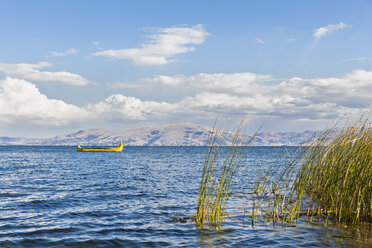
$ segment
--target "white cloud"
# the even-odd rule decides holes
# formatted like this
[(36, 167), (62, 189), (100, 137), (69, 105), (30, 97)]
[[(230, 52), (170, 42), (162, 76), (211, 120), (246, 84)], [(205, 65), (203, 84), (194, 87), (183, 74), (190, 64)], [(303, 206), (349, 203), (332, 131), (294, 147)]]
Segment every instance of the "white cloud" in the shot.
[(144, 81), (150, 82), (163, 83), (161, 84), (171, 85), (176, 86), (174, 85), (179, 85), (182, 83), (187, 83), (184, 81), (189, 81), (187, 80), (191, 78), (183, 75), (174, 76), (158, 75), (157, 75), (153, 78), (144, 79)]
[(86, 85), (90, 83), (87, 79), (84, 78), (79, 75), (64, 71), (60, 72), (50, 72), (37, 70), (45, 67), (49, 67), (53, 64), (46, 62), (41, 62), (37, 64), (28, 64), (24, 63), (14, 64), (0, 63), (0, 71), (4, 72), (8, 76), (22, 79), (32, 81), (56, 81), (67, 84), (72, 85), (78, 86), (82, 86)]
[(164, 102), (147, 101), (143, 101), (137, 98), (133, 97), (124, 96), (119, 94), (108, 96), (105, 100), (98, 103), (89, 105), (87, 109), (96, 115), (109, 119), (118, 119), (141, 120), (145, 120), (151, 117), (159, 117), (168, 115), (175, 107), (171, 104)]
[(0, 82), (0, 125), (4, 124), (23, 123), (26, 125), (57, 126), (67, 125), (73, 122), (79, 122), (92, 121), (101, 119), (108, 121), (116, 119), (127, 120), (145, 120), (153, 118), (158, 118), (169, 115), (177, 106), (165, 102), (147, 101), (143, 101), (137, 98), (118, 94), (112, 95), (100, 102), (86, 106), (88, 107), (83, 108), (54, 99), (50, 99), (39, 91), (35, 85), (24, 80), (8, 77)]
[(204, 92), (197, 95), (193, 97), (188, 97), (179, 103), (179, 107), (183, 109), (183, 111), (194, 111), (209, 112), (221, 114), (229, 114), (234, 113), (254, 115), (263, 117), (262, 116), (273, 113), (281, 108), (281, 107), (290, 105), (295, 99), (289, 95), (275, 96), (267, 96), (259, 94), (254, 94), (250, 96), (239, 96), (230, 94), (220, 93), (212, 93)]
[(256, 43), (263, 44), (264, 44), (264, 41), (258, 38), (255, 39)]
[(280, 83), (275, 83), (270, 75), (262, 75), (251, 73), (219, 74), (199, 74), (192, 76), (177, 75), (173, 76), (155, 76), (151, 81), (175, 86), (188, 86), (198, 92), (195, 96), (189, 96), (176, 104), (176, 110), (185, 113), (239, 113), (252, 115), (257, 117), (270, 116), (275, 116), (283, 118), (306, 119), (334, 119), (346, 113), (359, 112), (370, 112), (372, 108), (372, 71), (356, 70), (342, 77), (305, 79), (297, 77), (284, 80)]
[(234, 73), (230, 74), (222, 73), (210, 74), (202, 73), (191, 76), (182, 75), (170, 76), (162, 75), (158, 75), (150, 79), (145, 79), (145, 81), (152, 82), (160, 83), (168, 85), (186, 85), (192, 89), (199, 91), (202, 90), (212, 92), (227, 92), (239, 94), (244, 94), (257, 91), (257, 83), (261, 83), (271, 81), (273, 80), (272, 76), (268, 75), (247, 72), (243, 73)]
[(96, 46), (100, 45), (100, 42), (98, 41), (95, 41), (91, 42), (91, 43)]
[(78, 53), (77, 52), (77, 50), (73, 48), (70, 49), (63, 52), (58, 52), (52, 51), (49, 56), (52, 57), (58, 57), (70, 55)]
[(85, 110), (70, 104), (68, 104), (60, 100), (50, 99), (45, 95), (41, 94), (34, 84), (23, 80), (8, 77), (4, 80), (0, 80), (0, 123), (11, 123), (22, 122), (26, 125), (30, 123), (41, 125), (55, 126), (59, 126), (67, 124), (71, 122), (90, 117), (90, 114)]
[(367, 86), (372, 87), (372, 71), (360, 70), (355, 70), (351, 73), (346, 75), (346, 80), (352, 82), (352, 84), (347, 84), (348, 88), (358, 86), (358, 88), (362, 86)]
[(196, 49), (192, 45), (198, 45), (203, 43), (208, 34), (201, 24), (190, 27), (172, 27), (161, 29), (157, 29), (155, 34), (147, 36), (150, 38), (150, 42), (144, 44), (139, 48), (100, 51), (92, 54), (96, 56), (104, 56), (119, 59), (130, 59), (134, 64), (147, 66), (168, 64), (173, 61), (168, 58), (177, 54), (194, 51)]
[(336, 120), (346, 114), (355, 114), (370, 113), (372, 109), (372, 71), (360, 70), (355, 70), (341, 77), (315, 78), (308, 79), (295, 77), (279, 81), (270, 76), (251, 73), (217, 74), (209, 74), (203, 73), (191, 76), (180, 75), (174, 76), (155, 76), (152, 81), (180, 87), (188, 86), (196, 90), (195, 94), (188, 95), (175, 102), (147, 101), (134, 97), (118, 94), (112, 95), (101, 101), (90, 104), (84, 108), (65, 103), (59, 100), (50, 99), (39, 92), (35, 85), (26, 81), (8, 77), (4, 80), (0, 80), (0, 123), (12, 123), (24, 120), (42, 125), (62, 125), (76, 121), (87, 122), (91, 123), (98, 120), (106, 123), (115, 120), (170, 120), (176, 116), (193, 120), (193, 118), (213, 118), (217, 115), (226, 114), (244, 114), (257, 120), (262, 120), (266, 118), (276, 118), (276, 120), (289, 121), (307, 120), (311, 121), (328, 120)]
[(352, 25), (349, 25), (342, 22), (339, 23), (334, 25), (333, 24), (329, 24), (329, 25), (319, 28), (315, 30), (314, 29), (313, 35), (316, 39), (320, 39), (321, 37), (326, 35), (335, 31), (341, 30), (350, 27), (352, 27)]

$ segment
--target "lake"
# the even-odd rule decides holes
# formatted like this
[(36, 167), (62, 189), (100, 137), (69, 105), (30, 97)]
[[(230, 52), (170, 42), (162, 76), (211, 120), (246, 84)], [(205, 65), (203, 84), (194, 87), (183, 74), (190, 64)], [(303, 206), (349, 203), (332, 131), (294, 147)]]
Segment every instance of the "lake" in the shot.
[[(124, 147), (123, 153), (81, 153), (76, 151), (76, 147), (18, 146), (0, 146), (0, 247), (172, 247), (362, 247), (372, 245), (372, 228), (325, 227), (316, 224), (300, 223), (296, 226), (276, 227), (269, 225), (244, 226), (228, 218), (225, 225), (219, 230), (198, 230), (193, 222), (173, 222), (177, 214), (183, 217), (195, 215), (195, 208), (206, 147)], [(233, 192), (242, 193), (251, 192), (258, 175), (273, 163), (280, 163), (288, 153), (295, 152), (296, 148), (274, 147), (251, 147), (245, 160), (246, 168), (237, 177), (237, 186), (233, 186)]]

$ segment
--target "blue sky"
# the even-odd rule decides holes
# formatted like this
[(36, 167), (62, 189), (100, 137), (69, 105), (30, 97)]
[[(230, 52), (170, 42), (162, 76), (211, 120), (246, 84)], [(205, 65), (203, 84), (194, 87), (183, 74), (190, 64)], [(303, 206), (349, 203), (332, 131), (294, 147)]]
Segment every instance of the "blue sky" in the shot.
[(177, 122), (189, 122), (212, 125), (216, 117), (228, 114), (243, 114), (247, 117), (250, 128), (254, 129), (262, 125), (265, 131), (296, 131), (325, 128), (342, 118), (370, 113), (372, 105), (372, 1), (134, 1), (14, 1), (2, 0), (0, 7), (0, 136), (45, 137), (72, 132), (80, 129), (104, 127), (115, 129), (122, 129)]

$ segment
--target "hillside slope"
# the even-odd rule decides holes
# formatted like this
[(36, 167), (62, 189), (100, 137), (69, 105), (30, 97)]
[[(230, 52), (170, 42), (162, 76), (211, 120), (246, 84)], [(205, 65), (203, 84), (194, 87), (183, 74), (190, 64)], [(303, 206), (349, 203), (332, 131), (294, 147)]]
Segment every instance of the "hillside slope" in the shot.
[[(52, 138), (40, 139), (15, 138), (7, 137), (0, 137), (0, 145), (90, 145), (117, 145), (121, 141), (127, 146), (203, 146), (208, 144), (208, 136), (211, 131), (211, 127), (188, 123), (171, 124), (126, 130), (93, 129), (83, 130), (63, 136), (57, 136)], [(260, 146), (294, 146), (306, 144), (309, 139), (313, 137), (316, 133), (312, 131), (304, 132), (282, 132), (278, 133), (274, 132), (259, 133), (251, 145)], [(247, 135), (243, 138), (248, 140), (251, 137)], [(224, 144), (229, 145), (228, 139)]]

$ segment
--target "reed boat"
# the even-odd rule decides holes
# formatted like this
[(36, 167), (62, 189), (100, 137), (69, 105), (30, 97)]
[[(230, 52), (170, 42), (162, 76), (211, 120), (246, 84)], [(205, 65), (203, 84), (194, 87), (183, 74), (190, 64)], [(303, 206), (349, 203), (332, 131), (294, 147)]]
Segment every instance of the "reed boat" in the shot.
[(80, 152), (122, 152), (123, 148), (123, 144), (121, 141), (118, 147), (80, 147), (80, 145), (77, 146), (77, 151)]

